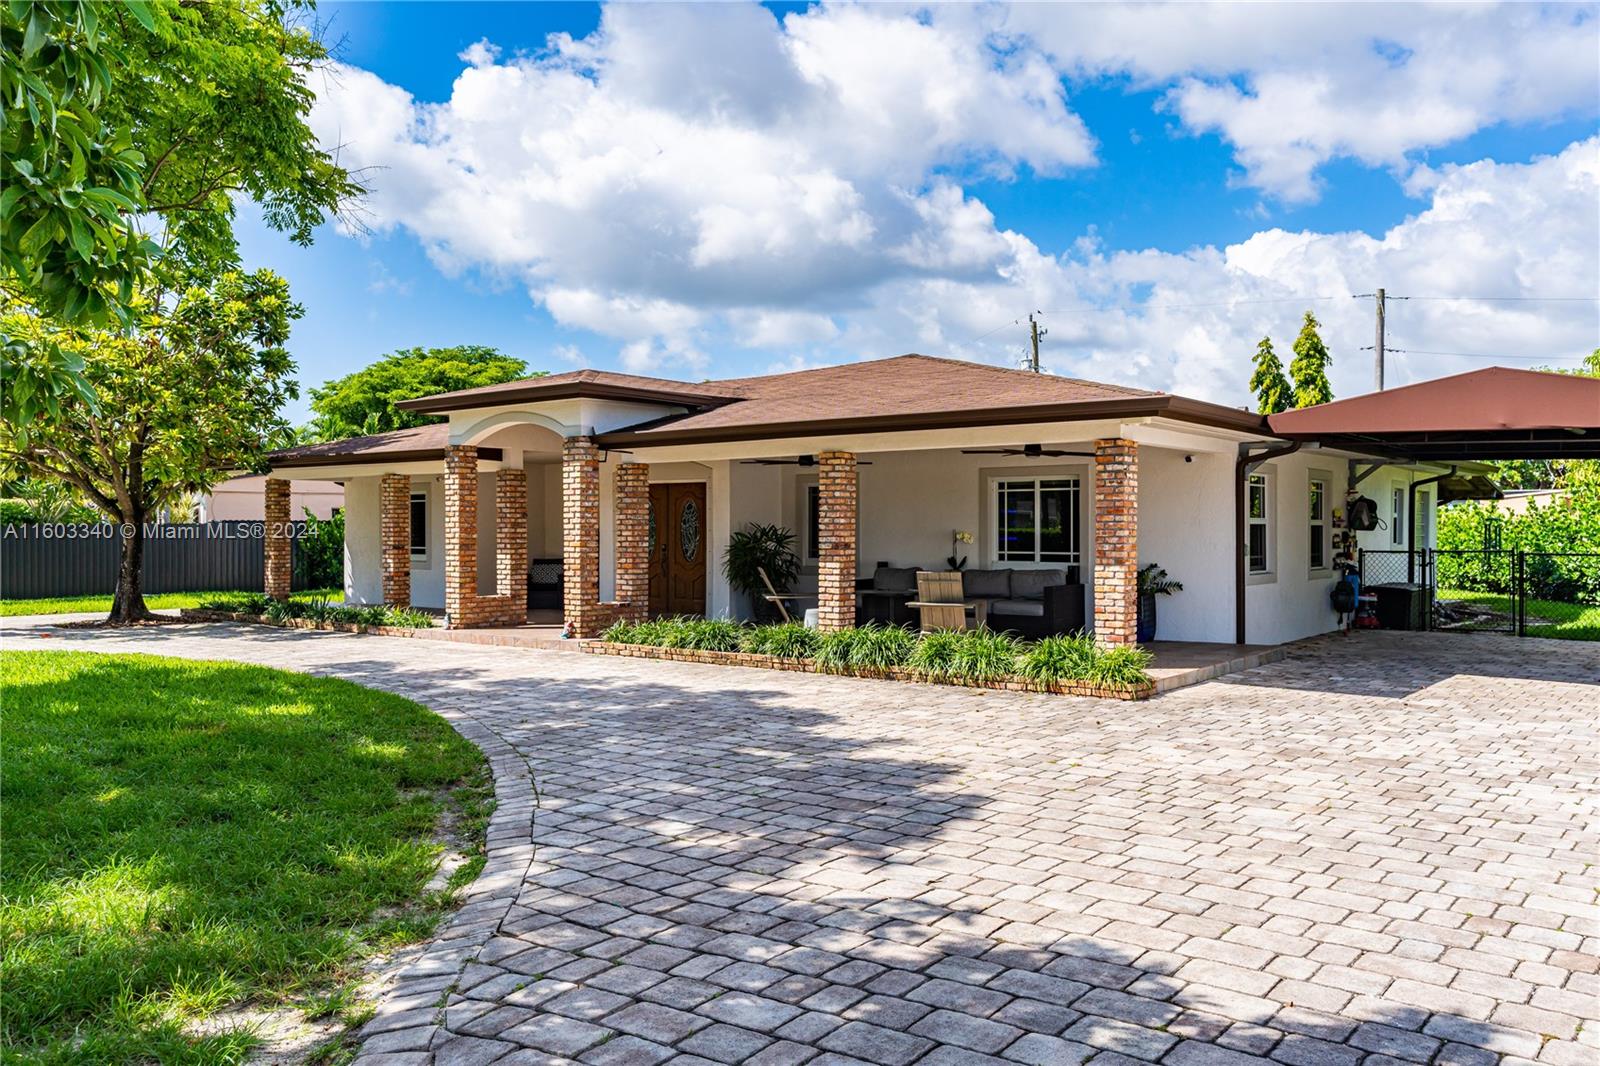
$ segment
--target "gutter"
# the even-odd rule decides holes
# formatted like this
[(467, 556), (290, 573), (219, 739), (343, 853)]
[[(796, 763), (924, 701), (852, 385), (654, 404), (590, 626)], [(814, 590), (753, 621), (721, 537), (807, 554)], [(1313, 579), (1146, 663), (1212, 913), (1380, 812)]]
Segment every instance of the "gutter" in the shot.
[(1415, 583), (1416, 547), (1416, 497), (1418, 488), (1436, 484), (1457, 474), (1457, 466), (1451, 465), (1449, 472), (1419, 481), (1412, 481), (1409, 488), (1406, 518), (1408, 523), (1407, 542), (1408, 566), (1408, 583)]
[(1246, 522), (1247, 482), (1250, 472), (1263, 462), (1297, 452), (1304, 442), (1297, 442), (1270, 448), (1266, 451), (1252, 453), (1250, 449), (1261, 445), (1240, 444), (1235, 470), (1235, 592), (1236, 601), (1235, 644), (1246, 644), (1246, 589), (1247, 585), (1246, 564)]

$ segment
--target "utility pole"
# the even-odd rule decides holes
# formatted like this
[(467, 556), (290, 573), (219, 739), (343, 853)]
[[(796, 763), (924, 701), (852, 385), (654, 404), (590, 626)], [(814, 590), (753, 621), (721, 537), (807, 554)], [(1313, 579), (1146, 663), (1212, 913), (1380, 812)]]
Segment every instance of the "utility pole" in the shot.
[(1029, 367), (1034, 373), (1041, 373), (1040, 356), (1040, 339), (1048, 334), (1048, 330), (1040, 328), (1035, 318), (1036, 312), (1029, 315), (1031, 335), (1031, 356)]
[(1385, 355), (1385, 290), (1380, 287), (1375, 291), (1376, 319), (1375, 362), (1374, 370), (1376, 391), (1384, 391)]

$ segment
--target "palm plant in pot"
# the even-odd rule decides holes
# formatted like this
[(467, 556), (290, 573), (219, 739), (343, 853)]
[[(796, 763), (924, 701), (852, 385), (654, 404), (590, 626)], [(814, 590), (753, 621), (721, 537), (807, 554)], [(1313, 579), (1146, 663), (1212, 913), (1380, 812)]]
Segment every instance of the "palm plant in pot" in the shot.
[(1169, 578), (1167, 573), (1159, 564), (1151, 563), (1139, 569), (1137, 573), (1138, 602), (1137, 607), (1137, 641), (1141, 643), (1152, 641), (1155, 637), (1157, 622), (1157, 596), (1170, 595), (1183, 589), (1182, 583)]
[(788, 593), (800, 574), (800, 560), (794, 549), (795, 536), (792, 531), (775, 524), (750, 523), (744, 529), (732, 532), (723, 558), (723, 571), (732, 588), (750, 595), (756, 620), (764, 623), (778, 620), (777, 610), (765, 597), (767, 590), (760, 573), (764, 570), (777, 593)]

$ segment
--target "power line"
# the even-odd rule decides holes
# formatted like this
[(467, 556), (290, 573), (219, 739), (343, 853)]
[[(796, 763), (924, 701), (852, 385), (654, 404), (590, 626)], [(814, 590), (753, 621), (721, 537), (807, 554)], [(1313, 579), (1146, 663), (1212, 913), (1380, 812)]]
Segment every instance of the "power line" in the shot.
[(1551, 297), (1523, 296), (1388, 296), (1392, 300), (1400, 299), (1407, 300), (1481, 302), (1600, 302), (1600, 297), (1557, 296)]
[[(1584, 355), (1550, 355), (1538, 356), (1498, 353), (1471, 353), (1409, 349), (1385, 347), (1386, 353), (1418, 354), (1427, 355), (1472, 358), (1529, 360), (1540, 361), (1583, 359)], [(1365, 346), (1359, 350), (1367, 351), (1374, 350), (1374, 346)]]

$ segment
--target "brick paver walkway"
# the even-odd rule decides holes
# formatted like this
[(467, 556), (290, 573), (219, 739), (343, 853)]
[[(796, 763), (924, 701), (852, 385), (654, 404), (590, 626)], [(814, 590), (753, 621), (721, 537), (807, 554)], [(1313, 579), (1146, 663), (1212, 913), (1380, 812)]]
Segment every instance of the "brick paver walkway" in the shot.
[(1301, 647), (1288, 660), (1139, 705), (388, 639), (210, 626), (55, 638), (48, 645), (230, 658), (343, 676), (414, 697), (446, 714), (494, 758), (501, 804), (491, 828), (491, 865), (451, 927), (404, 976), (368, 1028), (360, 1064), (721, 1063), (910, 1066), (989, 1062), (1224, 1066), (1267, 1058), (1294, 1066), (1519, 1061), (1575, 1066), (1600, 1062), (1597, 759), (1600, 647), (1484, 636), (1373, 634)]

